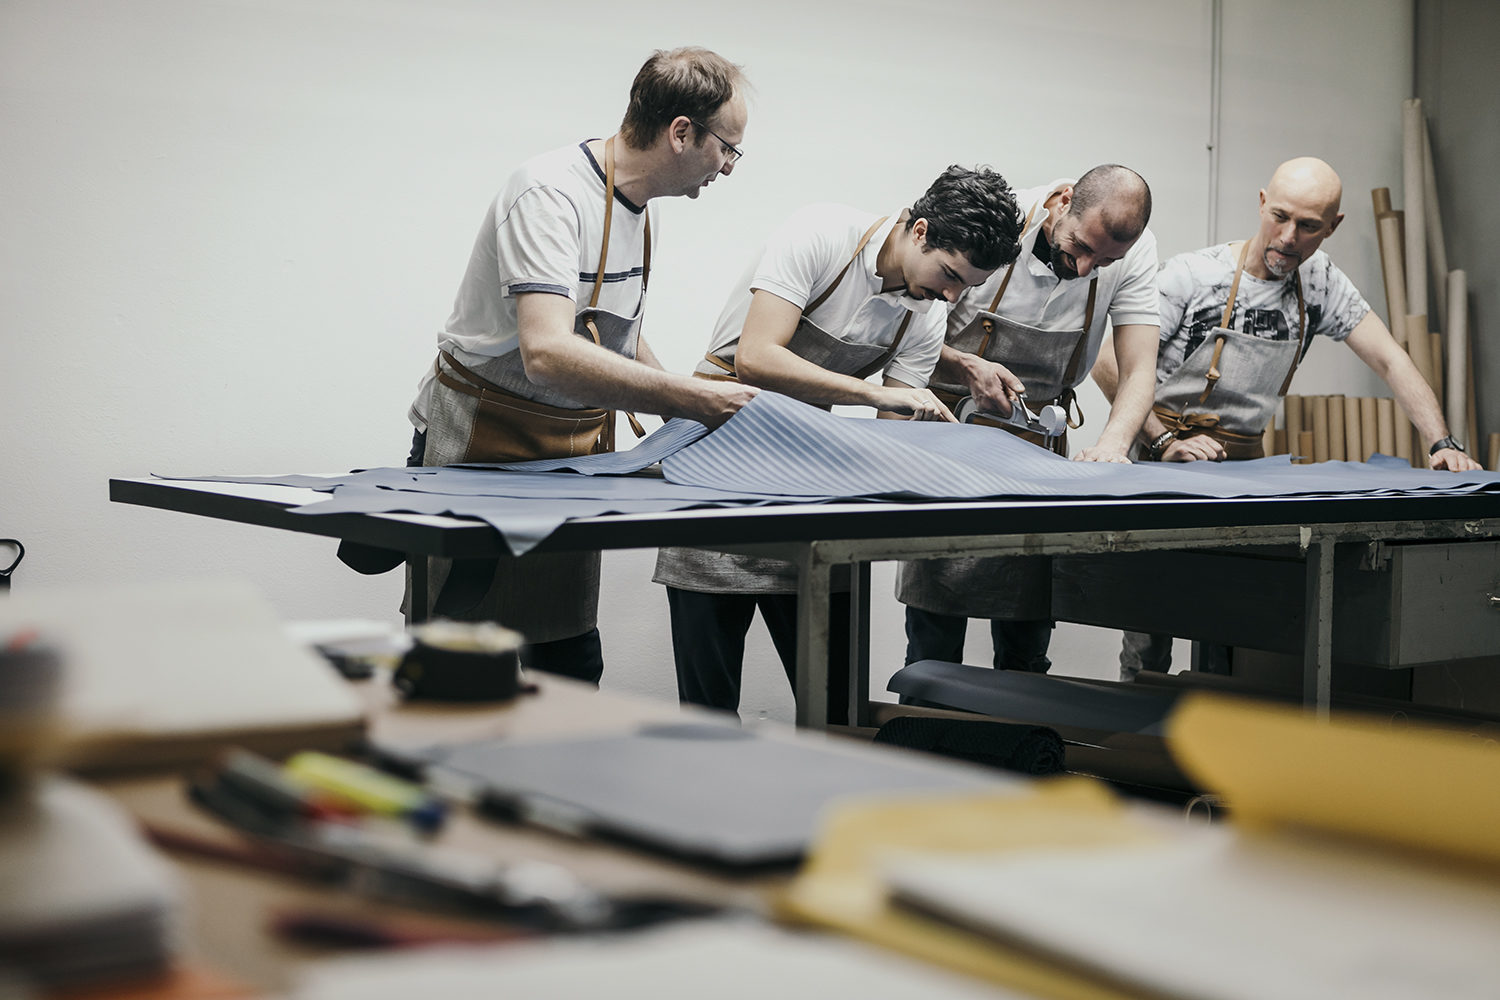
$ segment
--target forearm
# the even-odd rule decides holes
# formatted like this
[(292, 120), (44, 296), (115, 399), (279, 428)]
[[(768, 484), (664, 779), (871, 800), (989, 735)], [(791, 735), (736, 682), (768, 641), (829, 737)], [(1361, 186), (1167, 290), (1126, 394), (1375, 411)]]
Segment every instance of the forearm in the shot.
[[(1124, 325), (1113, 330), (1111, 358), (1116, 375), (1116, 383), (1109, 418), (1096, 447), (1125, 454), (1150, 415), (1156, 388), (1156, 358), (1158, 330), (1148, 325)], [(1155, 432), (1158, 436), (1165, 428), (1161, 427)]]
[(626, 410), (700, 420), (716, 411), (718, 404), (713, 384), (704, 380), (666, 372), (655, 366), (627, 358), (592, 343), (569, 332), (565, 337), (545, 338), (542, 343), (523, 348), (523, 362), (529, 379), (540, 385), (595, 407)]
[(654, 353), (644, 336), (639, 336), (637, 342), (636, 360), (654, 369), (665, 371), (664, 367)]
[(736, 371), (741, 380), (751, 385), (777, 392), (814, 405), (879, 405), (880, 399), (876, 386), (859, 379), (827, 370), (799, 356), (783, 345), (762, 343), (749, 349), (742, 339), (736, 355)]
[(1122, 454), (1127, 452), (1140, 433), (1144, 442), (1148, 442), (1168, 429), (1151, 411), (1155, 386), (1154, 370), (1135, 371), (1122, 378), (1118, 384), (1111, 407), (1109, 417), (1099, 439), (1097, 447)]
[(942, 384), (963, 386), (971, 395), (983, 393), (987, 380), (992, 379), (995, 366), (976, 355), (961, 351), (944, 344), (933, 372), (932, 381)]
[(1405, 354), (1397, 356), (1383, 375), (1397, 401), (1421, 434), (1424, 444), (1428, 447), (1450, 433), (1440, 406), (1433, 391), (1412, 362)]

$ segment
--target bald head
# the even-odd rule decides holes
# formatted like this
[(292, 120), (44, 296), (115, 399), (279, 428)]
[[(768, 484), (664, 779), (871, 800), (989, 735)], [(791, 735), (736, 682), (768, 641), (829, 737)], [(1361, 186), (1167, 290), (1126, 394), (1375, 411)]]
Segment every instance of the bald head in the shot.
[(1340, 212), (1342, 186), (1339, 176), (1325, 161), (1312, 157), (1301, 157), (1281, 163), (1260, 195), (1260, 227), (1251, 244), (1252, 253), (1247, 258), (1247, 268), (1258, 277), (1286, 278), (1317, 251), (1324, 240), (1333, 233), (1343, 218)]
[(1309, 208), (1318, 207), (1318, 214), (1329, 220), (1339, 215), (1342, 191), (1341, 179), (1329, 164), (1315, 157), (1300, 157), (1283, 162), (1273, 174), (1265, 190), (1267, 196), (1295, 200)]
[(1097, 207), (1106, 230), (1115, 240), (1133, 242), (1143, 232), (1149, 221), (1152, 206), (1150, 189), (1142, 177), (1132, 169), (1116, 164), (1104, 164), (1090, 169), (1073, 184), (1070, 212), (1081, 216)]

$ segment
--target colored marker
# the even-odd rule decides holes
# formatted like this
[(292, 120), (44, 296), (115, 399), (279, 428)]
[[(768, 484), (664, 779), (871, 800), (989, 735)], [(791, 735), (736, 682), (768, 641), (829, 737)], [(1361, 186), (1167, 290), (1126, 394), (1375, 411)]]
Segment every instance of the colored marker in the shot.
[(221, 756), (216, 777), (220, 784), (253, 801), (274, 815), (331, 821), (347, 819), (358, 812), (326, 793), (290, 778), (275, 762), (242, 749), (233, 749)]
[(285, 764), (283, 772), (294, 781), (335, 796), (371, 813), (403, 817), (422, 830), (431, 831), (441, 827), (446, 815), (446, 804), (428, 794), (422, 787), (361, 764), (314, 751), (295, 754)]

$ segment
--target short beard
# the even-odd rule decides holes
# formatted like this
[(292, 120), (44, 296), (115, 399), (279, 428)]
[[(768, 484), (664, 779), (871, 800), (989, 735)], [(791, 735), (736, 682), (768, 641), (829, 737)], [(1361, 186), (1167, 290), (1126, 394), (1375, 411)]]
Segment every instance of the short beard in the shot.
[(1297, 270), (1301, 262), (1300, 258), (1294, 258), (1290, 266), (1286, 267), (1279, 266), (1272, 262), (1271, 254), (1272, 248), (1268, 247), (1263, 254), (1263, 262), (1270, 273), (1278, 278), (1285, 278)]

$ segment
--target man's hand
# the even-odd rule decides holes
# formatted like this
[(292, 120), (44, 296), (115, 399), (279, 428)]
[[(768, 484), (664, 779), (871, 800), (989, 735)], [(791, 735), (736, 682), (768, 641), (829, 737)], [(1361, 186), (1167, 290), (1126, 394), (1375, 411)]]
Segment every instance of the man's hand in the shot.
[(1093, 462), (1101, 462), (1131, 464), (1129, 459), (1124, 452), (1105, 448), (1095, 445), (1081, 450), (1072, 457), (1072, 461)]
[(759, 393), (759, 388), (732, 381), (693, 379), (695, 383), (701, 384), (702, 391), (692, 402), (692, 418), (713, 429), (723, 424)]
[(1428, 460), (1429, 467), (1434, 470), (1457, 472), (1463, 472), (1481, 470), (1483, 466), (1468, 455), (1461, 451), (1451, 448), (1444, 448), (1431, 455)]
[(995, 413), (1009, 417), (1013, 408), (1013, 400), (1026, 392), (1022, 381), (1002, 365), (973, 355), (966, 355), (962, 365), (966, 383), (979, 411)]
[(1161, 452), (1160, 461), (1167, 462), (1222, 461), (1226, 458), (1226, 453), (1221, 443), (1206, 434), (1201, 434), (1174, 440)]
[(928, 388), (914, 388), (898, 384), (882, 386), (878, 391), (877, 409), (886, 413), (900, 414), (914, 420), (957, 422), (956, 417)]

